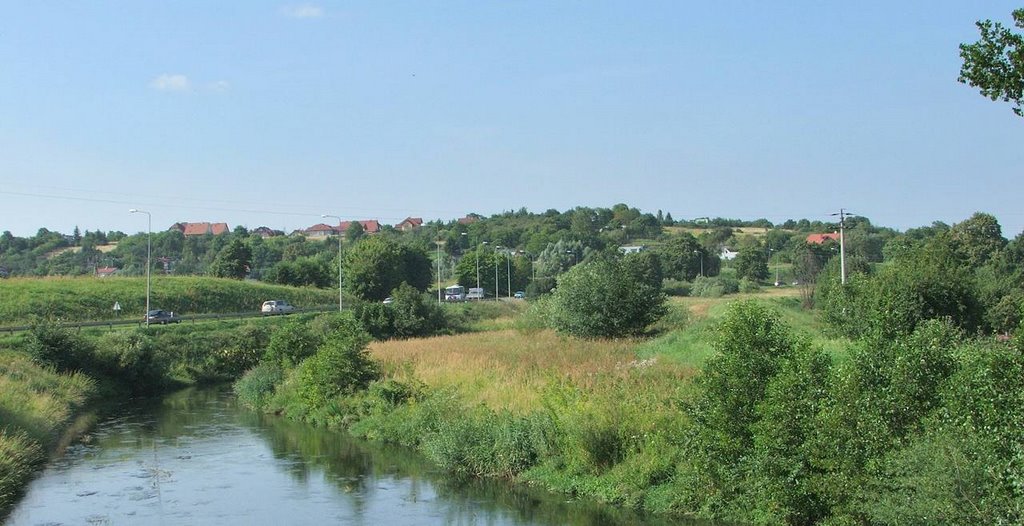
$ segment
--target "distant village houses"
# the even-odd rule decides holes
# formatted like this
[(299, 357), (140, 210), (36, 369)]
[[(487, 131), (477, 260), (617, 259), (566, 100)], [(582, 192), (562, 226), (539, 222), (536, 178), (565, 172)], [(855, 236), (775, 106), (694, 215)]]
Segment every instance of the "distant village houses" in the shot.
[[(319, 223), (308, 228), (297, 232), (311, 239), (325, 239), (328, 237), (339, 234), (344, 235), (354, 222), (352, 221), (343, 221), (337, 226), (328, 225), (323, 223)], [(381, 227), (378, 220), (363, 220), (357, 221), (362, 227), (365, 234), (375, 234), (379, 232)]]
[(224, 234), (230, 232), (230, 229), (226, 223), (221, 222), (217, 223), (203, 222), (192, 223), (188, 222), (179, 222), (171, 226), (168, 230), (177, 230), (183, 233), (185, 237), (194, 236), (200, 236), (209, 234), (214, 235)]

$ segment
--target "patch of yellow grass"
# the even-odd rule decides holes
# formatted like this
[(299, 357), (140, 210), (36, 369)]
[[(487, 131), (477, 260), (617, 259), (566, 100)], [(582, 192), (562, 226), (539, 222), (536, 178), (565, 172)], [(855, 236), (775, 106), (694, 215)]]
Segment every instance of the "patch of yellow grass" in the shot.
[(370, 352), (395, 378), (406, 379), (412, 376), (433, 387), (455, 387), (469, 400), (478, 401), (494, 409), (505, 409), (520, 413), (538, 408), (542, 390), (553, 381), (565, 379), (584, 389), (593, 388), (610, 374), (629, 370), (635, 366), (635, 340), (580, 340), (561, 336), (551, 331), (542, 331), (529, 334), (513, 330), (502, 330), (490, 332), (398, 341), (371, 343)]

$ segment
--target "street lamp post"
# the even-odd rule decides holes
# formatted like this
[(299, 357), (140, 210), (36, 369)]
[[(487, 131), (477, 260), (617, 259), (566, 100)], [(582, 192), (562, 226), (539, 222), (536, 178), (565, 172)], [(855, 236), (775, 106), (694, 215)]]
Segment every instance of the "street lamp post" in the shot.
[(508, 251), (506, 251), (506, 258), (507, 276), (508, 298), (512, 298), (511, 285), (510, 261), (510, 255)]
[[(499, 260), (495, 259), (495, 299), (496, 301), (500, 298), (499, 293), (499, 283), (498, 268)], [(496, 250), (500, 250), (504, 247), (498, 246), (497, 245)]]
[(704, 275), (703, 254), (703, 252), (699, 250), (694, 250), (694, 254), (698, 254), (700, 262), (700, 276), (703, 277)]
[(151, 214), (150, 212), (138, 209), (130, 209), (128, 213), (143, 213), (147, 215), (147, 251), (146, 274), (146, 279), (147, 283), (146, 290), (146, 304), (145, 323), (148, 328), (149, 324), (150, 301), (151, 291), (151, 239), (152, 235), (151, 220)]
[(339, 223), (338, 238), (338, 256), (339, 264), (338, 262), (339, 290), (339, 312), (343, 311), (342, 272), (342, 235), (340, 228), (342, 221), (341, 217), (333, 215), (322, 214), (321, 218), (328, 218), (337, 219)]
[(488, 244), (488, 241), (482, 241), (475, 251), (476, 255), (476, 273), (477, 289), (480, 289), (480, 277), (479, 256), (479, 252), (481, 247)]
[(841, 277), (841, 284), (846, 285), (845, 245), (844, 238), (845, 218), (853, 216), (841, 207), (839, 212), (830, 215), (839, 217), (840, 251)]

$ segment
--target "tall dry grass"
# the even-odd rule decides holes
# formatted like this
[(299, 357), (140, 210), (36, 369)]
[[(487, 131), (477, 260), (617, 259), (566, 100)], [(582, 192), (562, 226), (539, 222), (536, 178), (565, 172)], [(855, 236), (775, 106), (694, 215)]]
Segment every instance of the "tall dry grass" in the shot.
[(389, 375), (400, 380), (417, 379), (432, 387), (448, 387), (457, 389), (467, 400), (482, 403), (495, 410), (507, 410), (521, 415), (539, 409), (543, 390), (554, 382), (566, 381), (585, 391), (599, 390), (614, 378), (630, 378), (638, 368), (655, 369), (672, 379), (687, 378), (694, 373), (690, 368), (659, 364), (656, 359), (644, 362), (637, 361), (635, 351), (637, 340), (580, 340), (561, 336), (551, 331), (540, 331), (526, 334), (512, 329), (491, 332), (399, 341), (376, 342), (369, 347), (372, 356), (384, 364)]

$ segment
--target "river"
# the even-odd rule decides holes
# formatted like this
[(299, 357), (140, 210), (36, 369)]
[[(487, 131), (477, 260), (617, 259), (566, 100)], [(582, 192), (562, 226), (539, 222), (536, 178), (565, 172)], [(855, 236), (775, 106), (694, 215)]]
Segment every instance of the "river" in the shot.
[(680, 523), (554, 495), (497, 480), (455, 479), (439, 472), (414, 451), (361, 441), (343, 434), (241, 409), (228, 389), (186, 389), (160, 399), (137, 403), (114, 413), (48, 465), (7, 519), (9, 525), (106, 524), (297, 524), (394, 525), (454, 524), (463, 525), (648, 525)]

